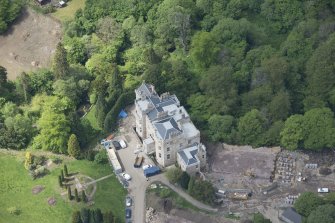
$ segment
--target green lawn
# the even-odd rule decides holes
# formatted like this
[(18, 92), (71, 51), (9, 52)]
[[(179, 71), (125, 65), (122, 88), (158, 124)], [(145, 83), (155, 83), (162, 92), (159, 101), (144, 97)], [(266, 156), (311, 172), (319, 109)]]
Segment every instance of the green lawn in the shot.
[(85, 0), (72, 0), (68, 1), (66, 6), (62, 8), (57, 9), (56, 12), (55, 12), (51, 14), (62, 22), (68, 21), (74, 18), (75, 13), (78, 9), (82, 8), (83, 9), (85, 5)]
[[(33, 181), (28, 174), (27, 170), (24, 169), (23, 160), (23, 152), (18, 156), (9, 155), (0, 153), (0, 222), (17, 223), (25, 222), (44, 223), (66, 223), (71, 221), (71, 217), (73, 210), (78, 210), (86, 205), (82, 203), (77, 203), (74, 201), (68, 201), (65, 195), (64, 199), (60, 194), (61, 190), (58, 184), (58, 175), (63, 165), (58, 166), (47, 175), (42, 178)], [(111, 210), (117, 217), (123, 221), (124, 217), (124, 199), (126, 192), (115, 177), (112, 177), (97, 183), (97, 190), (95, 195), (94, 204), (89, 208), (100, 208), (104, 211)], [(112, 170), (108, 165), (98, 165), (85, 160), (70, 160), (66, 162), (69, 172), (78, 172), (96, 179), (103, 176), (111, 174)], [(46, 188), (42, 192), (36, 195), (32, 195), (32, 188), (37, 185), (42, 185)], [(22, 212), (19, 216), (12, 215), (6, 210), (11, 207), (18, 207)], [(49, 206), (46, 200), (50, 197), (55, 197), (57, 201), (56, 206)]]
[(102, 130), (99, 126), (96, 119), (95, 115), (96, 109), (95, 104), (88, 113), (83, 119), (84, 120), (88, 120), (91, 125), (95, 130), (100, 131)]

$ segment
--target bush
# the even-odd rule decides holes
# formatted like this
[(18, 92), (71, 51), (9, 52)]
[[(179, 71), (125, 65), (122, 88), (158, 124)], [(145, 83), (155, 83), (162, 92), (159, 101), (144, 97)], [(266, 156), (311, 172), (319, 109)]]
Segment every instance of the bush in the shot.
[(188, 189), (188, 185), (190, 180), (190, 177), (187, 172), (183, 172), (179, 180), (179, 184), (182, 188), (186, 190)]
[(20, 215), (21, 214), (21, 210), (19, 208), (15, 207), (11, 207), (7, 209), (8, 212), (13, 215)]
[(51, 156), (51, 161), (56, 164), (58, 164), (62, 163), (62, 159), (58, 157), (53, 156), (52, 158)]
[(162, 188), (161, 190), (160, 188), (159, 195), (161, 198), (166, 198), (171, 196), (172, 194), (171, 190), (166, 188)]
[(96, 152), (92, 150), (88, 150), (88, 152), (87, 150), (84, 156), (85, 159), (90, 161), (94, 161), (96, 153)]
[(319, 170), (319, 174), (327, 176), (325, 175), (328, 175), (332, 173), (332, 170), (329, 168), (325, 167), (321, 167)]
[(44, 165), (46, 161), (47, 160), (45, 156), (34, 156), (33, 162), (36, 166), (39, 165)]
[(105, 149), (104, 149), (100, 151), (95, 155), (94, 162), (98, 164), (104, 164), (108, 163), (108, 158), (107, 153)]
[(183, 173), (183, 172), (180, 168), (174, 167), (172, 167), (168, 169), (166, 173), (166, 176), (171, 183), (174, 184), (178, 182), (179, 182), (180, 179)]

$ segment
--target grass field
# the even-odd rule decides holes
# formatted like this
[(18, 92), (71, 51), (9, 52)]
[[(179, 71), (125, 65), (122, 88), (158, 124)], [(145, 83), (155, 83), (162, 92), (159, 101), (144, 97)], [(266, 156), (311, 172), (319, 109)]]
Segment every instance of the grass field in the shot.
[(100, 131), (102, 130), (99, 126), (96, 119), (95, 114), (96, 109), (95, 104), (83, 119), (85, 119), (89, 121), (92, 127), (96, 130)]
[(62, 8), (57, 9), (52, 15), (58, 19), (62, 22), (68, 21), (74, 18), (75, 13), (78, 9), (82, 8), (83, 9), (85, 5), (85, 0), (72, 0), (68, 1), (66, 6)]
[[(47, 175), (42, 178), (37, 179), (33, 181), (28, 174), (27, 170), (24, 169), (23, 160), (23, 153), (16, 156), (0, 153), (0, 222), (17, 223), (25, 222), (44, 223), (64, 223), (71, 222), (72, 212), (86, 206), (85, 204), (73, 201), (69, 202), (67, 198), (60, 195), (61, 190), (58, 184), (58, 176), (63, 165), (58, 166)], [(111, 210), (117, 217), (123, 221), (124, 217), (124, 199), (126, 192), (115, 177), (112, 177), (97, 183), (97, 190), (94, 199), (94, 204), (89, 208), (100, 208), (104, 211)], [(96, 179), (103, 176), (111, 174), (111, 168), (107, 165), (98, 165), (85, 160), (67, 160), (66, 163), (70, 172), (78, 172)], [(42, 185), (46, 188), (42, 192), (36, 195), (32, 195), (32, 188), (37, 185)], [(6, 210), (12, 207), (16, 207), (21, 210), (21, 214), (17, 216), (11, 214)], [(50, 197), (54, 197), (57, 201), (56, 206), (49, 206), (46, 200)]]

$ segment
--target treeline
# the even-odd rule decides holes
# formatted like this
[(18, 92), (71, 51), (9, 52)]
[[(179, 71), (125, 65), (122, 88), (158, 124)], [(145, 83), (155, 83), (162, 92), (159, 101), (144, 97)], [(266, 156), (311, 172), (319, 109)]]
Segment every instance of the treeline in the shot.
[(115, 217), (111, 211), (108, 211), (104, 213), (98, 208), (99, 209), (91, 209), (83, 208), (79, 211), (77, 211), (73, 212), (72, 219), (72, 223), (116, 223), (123, 222), (121, 221)]
[(0, 34), (4, 33), (8, 28), (8, 27), (17, 17), (19, 15), (22, 8), (24, 4), (24, 1), (22, 0), (0, 0)]
[(318, 222), (321, 223), (328, 223), (335, 222), (335, 194), (334, 192), (330, 193), (325, 196), (322, 197), (318, 196), (318, 194), (310, 192), (306, 192), (299, 196), (299, 197), (294, 204), (294, 208), (295, 208), (297, 212), (303, 216), (303, 222), (310, 223)]
[[(91, 98), (98, 98), (97, 109), (103, 118), (106, 112), (103, 104), (108, 107), (120, 87), (131, 90), (143, 80), (154, 84), (159, 92), (169, 91), (177, 94), (183, 104), (186, 104), (194, 122), (203, 130), (205, 136), (212, 141), (223, 141), (228, 143), (249, 144), (254, 146), (279, 145), (292, 149), (301, 148), (318, 150), (335, 146), (335, 142), (318, 138), (318, 142), (309, 138), (316, 132), (320, 134), (326, 129), (326, 135), (330, 135), (334, 124), (333, 115), (334, 105), (332, 93), (335, 85), (334, 73), (335, 29), (335, 1), (262, 0), (252, 1), (226, 0), (228, 1), (178, 0), (142, 1), (138, 3), (114, 0), (112, 5), (108, 0), (91, 1), (87, 0), (85, 9), (77, 12), (74, 21), (67, 24), (64, 43), (69, 53), (69, 61), (82, 64), (95, 76)], [(297, 114), (304, 116), (328, 110), (329, 126), (316, 125), (312, 123), (298, 126), (292, 134), (298, 137), (288, 137), (287, 129), (292, 123), (290, 116)], [(106, 83), (113, 83), (114, 88), (109, 88)], [(305, 130), (307, 126), (313, 128)]]
[[(289, 149), (303, 148), (316, 150), (335, 147), (335, 141), (330, 137), (334, 129), (335, 56), (335, 3), (331, 0), (256, 0), (209, 0), (148, 0), (137, 2), (130, 0), (87, 0), (85, 8), (76, 12), (74, 20), (66, 23), (63, 41), (57, 48), (52, 69), (23, 74), (14, 82), (7, 81), (5, 77), (0, 80), (1, 113), (0, 126), (1, 147), (19, 149), (30, 145), (35, 148), (47, 149), (55, 152), (66, 153), (66, 144), (71, 134), (75, 134), (81, 147), (87, 146), (95, 131), (87, 121), (80, 121), (76, 110), (85, 103), (95, 104), (95, 115), (98, 124), (106, 133), (116, 128), (118, 110), (133, 101), (133, 90), (144, 80), (155, 85), (159, 94), (168, 91), (176, 94), (206, 138), (212, 141), (259, 146), (281, 145)], [(5, 71), (0, 70), (2, 78)]]

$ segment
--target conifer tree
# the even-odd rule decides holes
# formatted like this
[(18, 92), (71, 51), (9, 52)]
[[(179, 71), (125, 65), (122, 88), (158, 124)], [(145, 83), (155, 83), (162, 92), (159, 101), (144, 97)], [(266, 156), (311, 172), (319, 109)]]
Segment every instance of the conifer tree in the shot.
[(62, 179), (60, 175), (58, 177), (59, 186), (62, 187), (63, 186), (62, 181)]
[(69, 70), (69, 65), (67, 61), (67, 54), (65, 49), (62, 43), (58, 43), (55, 54), (53, 60), (52, 68), (56, 79), (62, 79), (68, 74)]
[(75, 211), (74, 213), (73, 211), (72, 218), (72, 223), (82, 223), (81, 216), (79, 211)]
[(68, 196), (69, 200), (72, 200), (71, 188), (69, 186), (68, 188)]
[(82, 196), (81, 197), (83, 202), (86, 202), (87, 200), (86, 195), (84, 190), (82, 190)]
[(72, 134), (69, 139), (68, 142), (68, 154), (73, 157), (77, 159), (80, 158), (80, 147), (79, 143), (75, 134)]
[(61, 177), (62, 183), (64, 180), (64, 173), (62, 169), (61, 171)]
[(75, 199), (78, 203), (80, 201), (77, 188), (75, 188)]
[(66, 163), (64, 166), (64, 173), (67, 178), (68, 176), (68, 171)]

